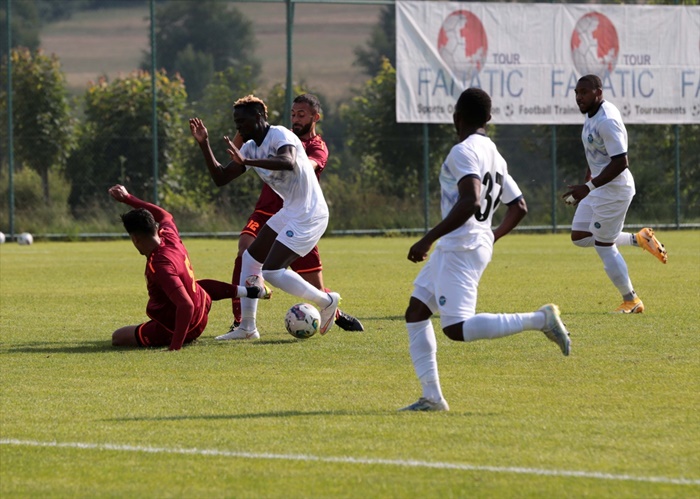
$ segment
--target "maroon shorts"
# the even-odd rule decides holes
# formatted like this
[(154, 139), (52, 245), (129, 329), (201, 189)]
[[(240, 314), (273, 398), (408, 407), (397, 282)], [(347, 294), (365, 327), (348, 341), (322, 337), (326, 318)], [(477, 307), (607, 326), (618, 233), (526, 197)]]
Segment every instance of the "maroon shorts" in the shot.
[[(322, 263), (320, 257), (319, 251), (316, 245), (308, 254), (297, 259), (291, 264), (291, 269), (300, 274), (314, 272), (322, 270)], [(268, 214), (260, 211), (254, 211), (248, 220), (246, 225), (241, 232), (241, 234), (247, 234), (256, 237), (264, 224), (271, 218), (272, 214)]]
[[(149, 321), (141, 324), (135, 329), (135, 335), (137, 343), (142, 347), (159, 347), (170, 346), (173, 334), (170, 330), (158, 322), (150, 319)], [(184, 340), (184, 344), (192, 343), (196, 339), (202, 334), (208, 323), (208, 315), (212, 301), (208, 300), (207, 307), (199, 323), (188, 332)]]

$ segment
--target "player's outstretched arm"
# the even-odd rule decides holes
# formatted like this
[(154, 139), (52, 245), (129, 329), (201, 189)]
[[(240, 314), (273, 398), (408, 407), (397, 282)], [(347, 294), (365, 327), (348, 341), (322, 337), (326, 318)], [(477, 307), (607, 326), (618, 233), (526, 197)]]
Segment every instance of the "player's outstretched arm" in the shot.
[(171, 214), (159, 206), (144, 201), (130, 194), (124, 186), (117, 184), (110, 188), (108, 191), (112, 198), (118, 201), (128, 205), (134, 208), (143, 208), (149, 211), (153, 216), (155, 221), (160, 224), (173, 218)]
[(217, 186), (222, 186), (227, 184), (247, 171), (244, 166), (234, 161), (223, 167), (215, 157), (210, 145), (208, 138), (208, 132), (202, 120), (198, 118), (191, 118), (189, 124), (191, 133), (199, 145), (205, 159), (209, 173)]

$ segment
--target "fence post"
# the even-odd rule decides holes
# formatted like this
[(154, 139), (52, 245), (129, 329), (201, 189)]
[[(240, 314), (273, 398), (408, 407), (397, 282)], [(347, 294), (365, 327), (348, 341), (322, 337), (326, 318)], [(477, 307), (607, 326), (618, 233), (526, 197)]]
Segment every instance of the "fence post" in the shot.
[(152, 136), (153, 190), (153, 204), (159, 204), (158, 189), (158, 178), (159, 174), (158, 161), (158, 132), (157, 109), (157, 88), (156, 65), (156, 50), (155, 27), (155, 0), (150, 0), (150, 18), (151, 24), (150, 28), (151, 48), (151, 73), (152, 95)]
[(286, 76), (285, 107), (283, 115), (283, 122), (284, 126), (291, 126), (291, 111), (293, 96), (293, 66), (293, 35), (294, 13), (294, 0), (286, 0), (287, 13), (286, 26), (286, 41), (287, 45), (286, 64)]
[(552, 132), (551, 147), (551, 207), (552, 229), (553, 234), (557, 231), (557, 130), (556, 125), (552, 125), (551, 128)]
[(680, 229), (681, 212), (680, 171), (680, 127), (677, 123), (674, 127), (675, 131), (675, 172), (674, 177), (675, 185), (675, 194), (676, 208), (675, 212), (676, 229)]
[(424, 188), (424, 221), (426, 234), (430, 228), (429, 209), (429, 127), (428, 123), (423, 123), (423, 166)]
[(14, 204), (14, 159), (13, 136), (13, 112), (12, 89), (12, 65), (11, 54), (12, 50), (11, 37), (11, 0), (6, 0), (6, 22), (7, 44), (7, 94), (8, 120), (7, 124), (8, 144), (8, 192), (9, 214), (9, 233), (10, 239), (14, 238)]

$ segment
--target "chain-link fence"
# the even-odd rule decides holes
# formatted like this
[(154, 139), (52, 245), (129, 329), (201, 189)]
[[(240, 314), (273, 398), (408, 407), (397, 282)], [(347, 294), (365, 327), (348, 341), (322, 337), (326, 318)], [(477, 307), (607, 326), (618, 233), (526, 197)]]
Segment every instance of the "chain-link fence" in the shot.
[[(319, 128), (330, 150), (330, 159), (321, 181), (332, 211), (329, 230), (336, 233), (420, 230), (440, 220), (437, 175), (442, 158), (455, 139), (451, 126), (395, 124), (394, 114), (395, 21), (393, 1), (278, 0), (247, 2), (228, 0), (77, 0), (43, 1), (4, 0), (3, 37), (2, 111), (4, 120), (0, 170), (0, 231), (11, 233), (57, 234), (75, 236), (120, 232), (114, 218), (119, 208), (105, 194), (110, 185), (119, 182), (146, 199), (155, 200), (176, 214), (183, 232), (236, 235), (252, 210), (262, 184), (253, 173), (222, 189), (213, 185), (186, 124), (189, 117), (198, 116), (206, 120), (219, 161), (228, 159), (220, 137), (235, 134), (230, 108), (235, 99), (252, 92), (267, 101), (271, 123), (288, 125), (289, 99), (304, 90), (319, 95), (325, 112)], [(700, 223), (700, 129), (700, 125), (629, 126), (631, 167), (639, 190), (627, 217), (628, 224), (682, 227)], [(581, 182), (586, 166), (577, 126), (500, 126), (490, 130), (525, 194), (531, 212), (523, 226), (548, 230), (566, 228), (573, 212), (558, 199), (568, 184)], [(10, 58), (8, 47), (28, 47), (28, 51)]]

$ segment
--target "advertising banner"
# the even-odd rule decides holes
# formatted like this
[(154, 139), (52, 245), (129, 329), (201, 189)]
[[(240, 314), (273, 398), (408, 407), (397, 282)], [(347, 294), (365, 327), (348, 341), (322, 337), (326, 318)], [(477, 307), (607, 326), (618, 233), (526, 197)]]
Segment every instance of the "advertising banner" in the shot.
[(396, 4), (397, 34), (397, 121), (415, 123), (451, 123), (454, 104), (464, 88), (479, 87), (488, 92), (493, 99), (492, 124), (581, 124), (582, 117), (575, 101), (574, 91), (578, 78), (586, 74), (597, 74), (603, 81), (603, 96), (620, 109), (626, 124), (681, 124), (700, 123), (700, 6), (671, 6), (426, 2), (398, 0)]

